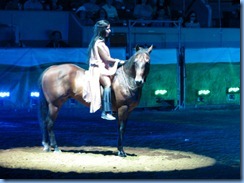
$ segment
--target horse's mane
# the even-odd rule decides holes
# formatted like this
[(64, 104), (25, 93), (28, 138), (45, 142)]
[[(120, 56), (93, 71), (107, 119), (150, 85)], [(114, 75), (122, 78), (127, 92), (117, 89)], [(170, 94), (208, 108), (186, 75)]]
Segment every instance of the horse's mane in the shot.
[[(116, 75), (120, 75), (123, 72), (127, 71), (131, 70), (131, 69), (133, 66), (136, 60), (136, 57), (141, 54), (146, 53), (144, 54), (149, 55), (149, 51), (148, 53), (147, 49), (142, 48), (138, 50), (125, 62), (125, 64), (119, 66), (116, 72)], [(150, 64), (146, 64), (148, 65), (145, 67), (147, 67), (145, 73), (146, 71), (146, 78), (148, 74), (150, 69)], [(124, 68), (124, 71), (123, 70)]]
[(140, 54), (145, 53), (148, 55), (149, 53), (148, 54), (147, 49), (142, 49), (144, 48), (141, 49), (137, 51), (128, 59), (124, 65), (125, 68), (132, 68), (130, 67), (134, 64), (136, 56)]

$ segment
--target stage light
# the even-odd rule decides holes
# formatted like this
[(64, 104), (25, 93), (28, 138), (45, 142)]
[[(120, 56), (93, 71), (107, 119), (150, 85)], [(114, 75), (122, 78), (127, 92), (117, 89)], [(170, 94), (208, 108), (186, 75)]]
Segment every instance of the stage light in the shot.
[(161, 104), (165, 101), (164, 97), (167, 93), (167, 90), (163, 89), (157, 89), (159, 90), (155, 90), (153, 94), (156, 96), (156, 103), (160, 103)]
[(240, 92), (240, 88), (238, 87), (229, 87), (231, 88), (227, 88), (227, 92), (228, 94), (232, 94), (239, 93)]
[(0, 92), (0, 97), (3, 98), (10, 97), (10, 92)]
[(198, 96), (205, 96), (210, 94), (210, 90), (200, 90), (197, 92)]
[(157, 96), (161, 96), (166, 94), (167, 92), (167, 90), (155, 90), (154, 94)]
[(36, 91), (32, 91), (31, 93), (30, 91), (30, 108), (33, 108), (37, 106), (38, 102), (38, 98), (40, 95), (40, 93)]
[(206, 90), (198, 90), (197, 93), (197, 97), (198, 95), (197, 100), (199, 102), (205, 102), (206, 97), (210, 95), (210, 90), (204, 89)]
[(30, 95), (32, 97), (39, 97), (40, 95), (40, 93), (38, 92), (31, 92)]
[(236, 93), (237, 95), (240, 91), (240, 88), (238, 87), (230, 87), (228, 88), (227, 88), (226, 92), (228, 101), (235, 101), (236, 99)]

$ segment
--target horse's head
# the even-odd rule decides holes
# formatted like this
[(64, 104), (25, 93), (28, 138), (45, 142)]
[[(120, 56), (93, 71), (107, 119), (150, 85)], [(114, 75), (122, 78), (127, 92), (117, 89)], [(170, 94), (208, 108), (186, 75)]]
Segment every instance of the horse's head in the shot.
[(136, 52), (134, 56), (134, 64), (135, 72), (134, 74), (135, 78), (135, 82), (138, 87), (141, 87), (144, 83), (149, 72), (150, 66), (150, 54), (153, 48), (153, 46), (151, 46), (148, 48), (144, 48), (137, 46), (136, 48)]

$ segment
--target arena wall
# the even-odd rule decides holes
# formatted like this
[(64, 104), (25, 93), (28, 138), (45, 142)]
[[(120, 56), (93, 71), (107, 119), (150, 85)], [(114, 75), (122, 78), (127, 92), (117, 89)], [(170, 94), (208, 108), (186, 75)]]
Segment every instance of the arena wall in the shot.
[[(186, 49), (185, 54), (185, 68), (186, 72), (185, 83), (185, 106), (208, 105), (222, 105), (235, 104), (240, 105), (240, 93), (234, 94), (234, 98), (229, 98), (227, 91), (228, 87), (240, 88), (240, 49), (236, 48), (207, 48), (203, 49)], [(36, 107), (36, 99), (30, 96), (30, 93), (39, 90), (38, 80), (40, 75), (47, 67), (55, 64), (68, 63), (73, 63), (87, 69), (86, 57), (87, 49), (78, 48), (58, 49), (40, 49), (28, 48), (16, 49), (0, 49), (1, 60), (0, 65), (1, 72), (0, 79), (0, 92), (10, 92), (10, 96), (5, 98), (0, 96), (0, 105), (4, 108), (31, 108)], [(139, 107), (147, 108), (148, 107), (159, 107), (167, 104), (177, 106), (179, 91), (178, 84), (177, 49), (154, 49), (151, 54), (151, 64), (150, 73), (143, 89), (143, 95)], [(125, 59), (126, 53), (125, 48), (118, 48), (116, 49), (111, 49), (111, 55), (117, 58)], [(204, 97), (200, 100), (197, 94), (197, 90), (209, 90), (210, 94)], [(167, 90), (167, 94), (159, 97), (154, 94), (155, 90)], [(66, 107), (81, 107), (73, 101), (71, 103), (67, 103)]]

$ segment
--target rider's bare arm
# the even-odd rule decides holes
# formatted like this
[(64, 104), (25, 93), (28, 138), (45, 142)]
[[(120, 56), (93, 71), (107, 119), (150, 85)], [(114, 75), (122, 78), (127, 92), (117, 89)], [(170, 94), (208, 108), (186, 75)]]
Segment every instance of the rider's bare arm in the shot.
[(110, 57), (111, 56), (107, 54), (104, 47), (106, 45), (100, 44), (98, 46), (98, 52), (102, 60), (105, 60), (109, 62), (120, 62), (121, 60)]

